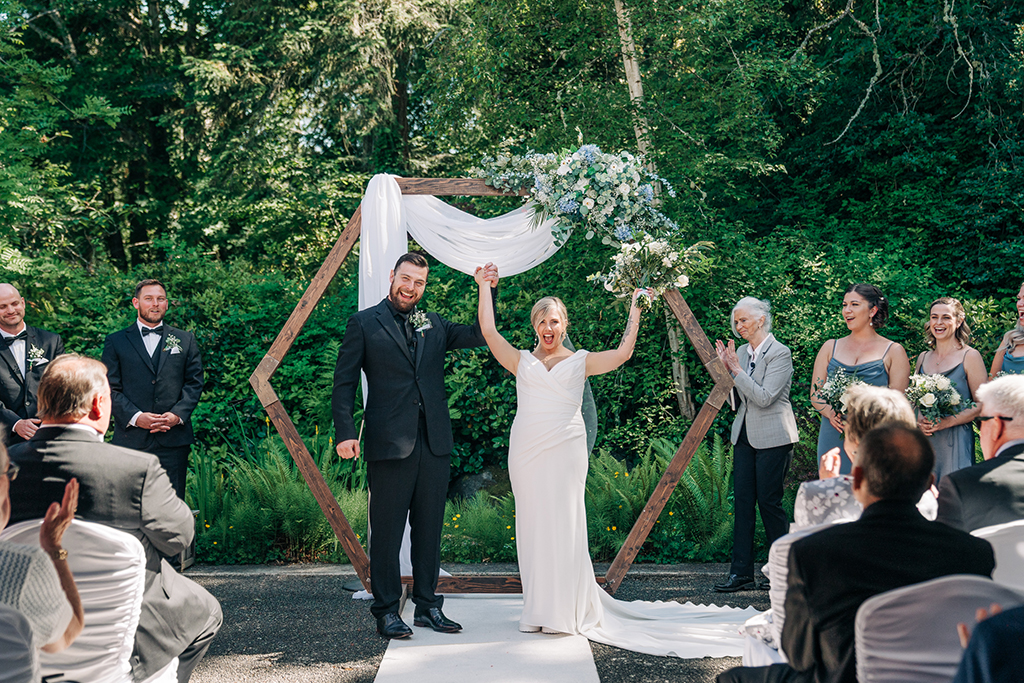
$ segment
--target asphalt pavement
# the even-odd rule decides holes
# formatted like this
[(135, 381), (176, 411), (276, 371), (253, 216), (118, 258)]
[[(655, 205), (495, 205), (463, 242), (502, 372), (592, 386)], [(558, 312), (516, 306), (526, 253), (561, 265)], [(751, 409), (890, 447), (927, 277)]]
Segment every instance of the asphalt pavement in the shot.
[[(388, 643), (377, 635), (367, 601), (352, 600), (352, 593), (342, 586), (356, 578), (350, 565), (289, 565), (285, 566), (194, 566), (185, 575), (202, 585), (221, 601), (225, 623), (191, 680), (195, 683), (276, 682), (303, 683), (372, 683)], [(724, 578), (728, 564), (691, 564), (687, 565), (633, 565), (615, 596), (624, 600), (666, 600), (767, 609), (770, 603), (766, 589), (724, 594), (714, 593), (711, 586)], [(601, 683), (702, 683), (714, 681), (715, 674), (740, 663), (739, 658), (680, 659), (639, 654), (604, 645), (590, 643)], [(517, 566), (489, 564), (446, 566), (453, 574), (514, 574)], [(594, 568), (602, 574), (608, 567), (599, 565)]]

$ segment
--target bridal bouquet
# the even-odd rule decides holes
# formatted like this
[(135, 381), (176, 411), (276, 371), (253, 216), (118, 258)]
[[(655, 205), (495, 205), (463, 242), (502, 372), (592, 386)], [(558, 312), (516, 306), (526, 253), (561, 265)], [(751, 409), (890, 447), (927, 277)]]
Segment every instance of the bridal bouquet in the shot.
[(846, 409), (847, 397), (846, 393), (850, 386), (864, 383), (854, 374), (848, 374), (840, 367), (820, 385), (815, 387), (817, 391), (817, 397), (830, 406), (837, 415), (845, 415)]
[(973, 403), (965, 400), (953, 386), (949, 378), (941, 374), (915, 374), (910, 377), (910, 383), (905, 393), (914, 408), (925, 418), (934, 424), (946, 417), (958, 414), (963, 410), (973, 408)]
[[(682, 288), (688, 286), (690, 274), (705, 267), (706, 258), (702, 252), (714, 246), (709, 242), (700, 242), (685, 248), (676, 247), (667, 239), (658, 239), (647, 233), (636, 234), (632, 241), (620, 243), (618, 252), (612, 256), (612, 266), (608, 273), (599, 272), (589, 276), (587, 281), (595, 281), (603, 284), (606, 290), (621, 298), (631, 296), (636, 288), (646, 288), (652, 290), (655, 299), (671, 287)], [(650, 308), (653, 299), (645, 295), (637, 301), (642, 310)]]
[(607, 153), (594, 145), (588, 144), (556, 153), (542, 154), (531, 150), (519, 156), (508, 151), (509, 142), (505, 142), (497, 155), (483, 157), (481, 167), (470, 171), (485, 178), (487, 184), (499, 189), (514, 191), (529, 187), (529, 197), (537, 206), (535, 218), (538, 224), (551, 217), (559, 219), (553, 231), (556, 244), (562, 245), (575, 228), (585, 228), (587, 240), (600, 233), (605, 243), (630, 241), (639, 234), (677, 231), (677, 225), (654, 206), (655, 184), (660, 184), (669, 196), (676, 196), (668, 181), (644, 168), (642, 160), (627, 152)]

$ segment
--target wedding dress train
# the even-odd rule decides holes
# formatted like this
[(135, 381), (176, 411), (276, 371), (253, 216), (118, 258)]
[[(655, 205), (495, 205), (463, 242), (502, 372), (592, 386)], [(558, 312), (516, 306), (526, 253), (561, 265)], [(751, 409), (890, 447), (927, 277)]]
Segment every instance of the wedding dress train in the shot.
[(508, 466), (516, 503), (515, 534), (525, 604), (520, 622), (521, 630), (545, 629), (584, 636), (593, 641), (647, 654), (688, 658), (741, 656), (744, 643), (738, 627), (757, 612), (752, 606), (745, 609), (666, 602), (618, 601), (607, 594), (596, 582), (588, 545), (584, 495), (588, 464), (585, 428), (580, 409), (585, 379), (586, 351), (578, 351), (549, 370), (529, 352), (523, 349), (517, 369), (518, 410), (510, 434)]

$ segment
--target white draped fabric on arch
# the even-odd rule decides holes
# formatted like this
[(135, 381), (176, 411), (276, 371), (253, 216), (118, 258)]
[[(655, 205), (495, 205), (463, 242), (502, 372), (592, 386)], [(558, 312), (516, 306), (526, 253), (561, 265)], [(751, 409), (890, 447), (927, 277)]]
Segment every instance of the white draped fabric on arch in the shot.
[(551, 231), (556, 219), (550, 219), (534, 227), (534, 208), (528, 204), (508, 213), (489, 219), (482, 219), (460, 210), (433, 196), (403, 195), (394, 176), (379, 174), (370, 179), (362, 203), (359, 263), (359, 311), (374, 306), (387, 296), (389, 289), (389, 274), (398, 258), (408, 251), (407, 233), (429, 254), (445, 265), (472, 276), (477, 267), (491, 261), (498, 266), (501, 278), (522, 273), (544, 262), (558, 250)]

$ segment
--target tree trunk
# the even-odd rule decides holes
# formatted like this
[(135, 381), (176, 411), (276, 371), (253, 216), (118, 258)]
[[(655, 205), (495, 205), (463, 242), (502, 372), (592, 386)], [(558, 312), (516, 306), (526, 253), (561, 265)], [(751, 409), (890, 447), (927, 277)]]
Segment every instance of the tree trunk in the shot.
[[(646, 157), (651, 148), (647, 118), (639, 111), (643, 101), (643, 91), (638, 62), (636, 58), (636, 47), (632, 34), (632, 26), (621, 0), (614, 0), (625, 74), (631, 102), (637, 109), (634, 120), (634, 129), (639, 153)], [(680, 414), (692, 420), (695, 415), (694, 405), (688, 393), (688, 376), (685, 366), (679, 360), (679, 339), (678, 326), (666, 307), (665, 312), (667, 329), (672, 356), (672, 372), (675, 391)], [(648, 159), (647, 166), (651, 173), (657, 172), (653, 160)]]

